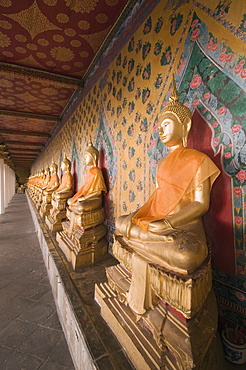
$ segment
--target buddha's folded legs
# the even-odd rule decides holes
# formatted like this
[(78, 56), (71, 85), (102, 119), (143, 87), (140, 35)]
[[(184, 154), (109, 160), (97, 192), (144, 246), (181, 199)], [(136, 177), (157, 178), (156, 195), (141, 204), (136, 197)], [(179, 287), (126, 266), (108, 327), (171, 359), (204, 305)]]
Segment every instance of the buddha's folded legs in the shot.
[(88, 200), (84, 200), (80, 202), (78, 201), (75, 203), (68, 202), (70, 210), (76, 213), (89, 212), (99, 209), (102, 207), (102, 198), (100, 197), (96, 198), (93, 198)]

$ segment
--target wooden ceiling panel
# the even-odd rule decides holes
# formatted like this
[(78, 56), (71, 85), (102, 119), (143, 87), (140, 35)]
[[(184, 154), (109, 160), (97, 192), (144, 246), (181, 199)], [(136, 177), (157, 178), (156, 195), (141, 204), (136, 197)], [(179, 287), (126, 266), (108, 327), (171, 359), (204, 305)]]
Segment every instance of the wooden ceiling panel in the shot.
[[(7, 0), (1, 0), (0, 6), (0, 144), (5, 144), (15, 164), (25, 163), (31, 165), (34, 159), (32, 152), (38, 143), (43, 146), (61, 120), (63, 114), (67, 110), (74, 94), (83, 89), (84, 83), (83, 77), (88, 75), (115, 30), (117, 20), (138, 0), (23, 0), (19, 1)], [(21, 155), (22, 151), (16, 151), (17, 147), (26, 149), (26, 156)]]

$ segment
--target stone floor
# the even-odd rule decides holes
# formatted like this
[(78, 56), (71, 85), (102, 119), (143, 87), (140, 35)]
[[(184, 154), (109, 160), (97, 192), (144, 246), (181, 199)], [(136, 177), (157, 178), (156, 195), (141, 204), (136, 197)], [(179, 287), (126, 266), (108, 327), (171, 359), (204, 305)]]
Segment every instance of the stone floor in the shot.
[(4, 215), (0, 215), (0, 370), (70, 370), (74, 368), (62, 330), (56, 313), (56, 309), (39, 246), (37, 237), (34, 231), (33, 223), (27, 202), (25, 194), (16, 194), (11, 201)]
[[(61, 329), (45, 268), (25, 194), (16, 194), (13, 198), (4, 215), (0, 215), (0, 370), (70, 370), (74, 369), (64, 336)], [(95, 303), (93, 296), (94, 285), (98, 280), (103, 281), (98, 267), (87, 266), (76, 272), (71, 271), (70, 276), (77, 288), (84, 306), (90, 314), (83, 327), (85, 334), (89, 329), (88, 336), (92, 354), (98, 352), (100, 348), (90, 325), (88, 327), (88, 321), (92, 318), (102, 338), (105, 338), (105, 347), (109, 346), (115, 363), (112, 367), (106, 362), (101, 366), (97, 360), (98, 369), (107, 370), (112, 369), (129, 370), (133, 367), (127, 362), (120, 347), (116, 343), (100, 316), (99, 309)], [(225, 367), (217, 370), (238, 370), (245, 369), (245, 365), (236, 365), (226, 362)], [(103, 264), (103, 271), (107, 263), (113, 264), (110, 255), (106, 260), (97, 264)]]

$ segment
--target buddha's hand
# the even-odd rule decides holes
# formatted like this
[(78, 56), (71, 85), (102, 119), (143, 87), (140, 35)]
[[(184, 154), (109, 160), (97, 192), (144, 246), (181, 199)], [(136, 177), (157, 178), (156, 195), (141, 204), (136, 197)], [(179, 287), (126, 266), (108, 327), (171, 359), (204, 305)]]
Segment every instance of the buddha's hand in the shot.
[(155, 234), (167, 236), (170, 240), (171, 241), (175, 240), (178, 237), (184, 234), (185, 232), (184, 230), (176, 228), (175, 229), (167, 219), (163, 219), (163, 220), (154, 221), (150, 223), (147, 230)]
[(78, 198), (78, 202), (83, 202), (85, 199), (85, 197), (81, 196), (83, 197)]

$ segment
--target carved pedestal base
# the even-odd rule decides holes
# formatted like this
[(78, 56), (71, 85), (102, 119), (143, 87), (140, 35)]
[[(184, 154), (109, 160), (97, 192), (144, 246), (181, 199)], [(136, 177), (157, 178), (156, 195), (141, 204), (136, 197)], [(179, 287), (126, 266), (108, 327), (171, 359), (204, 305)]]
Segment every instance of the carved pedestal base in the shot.
[(44, 218), (49, 215), (52, 208), (52, 207), (51, 203), (42, 203), (40, 210), (40, 212), (39, 212), (41, 217)]
[(71, 222), (67, 221), (63, 223), (63, 231), (57, 233), (56, 239), (57, 239), (59, 246), (65, 255), (68, 261), (72, 263), (73, 269), (76, 269), (86, 264), (90, 264), (95, 262), (102, 258), (107, 252), (107, 248), (108, 244), (107, 240), (104, 238), (107, 233), (107, 227), (103, 224), (99, 224), (87, 229), (77, 228), (71, 232), (69, 230)]
[[(217, 326), (217, 307), (215, 298), (212, 288), (211, 259), (211, 250), (203, 264), (192, 273), (188, 274), (177, 273), (166, 267), (159, 265), (152, 260), (146, 260), (138, 266), (139, 272), (134, 264), (134, 251), (129, 243), (121, 237), (116, 237), (113, 249), (114, 254), (121, 263), (117, 265), (106, 268), (108, 283), (97, 285), (95, 291), (95, 298), (101, 307), (101, 314), (113, 331), (117, 338), (124, 348), (136, 369), (151, 369), (160, 370), (165, 369), (186, 370), (190, 369), (209, 370), (220, 370), (223, 359), (219, 338), (216, 338)], [(143, 286), (147, 286), (145, 298), (148, 297), (149, 304), (143, 314), (138, 314), (128, 306), (138, 301), (141, 296)], [(135, 301), (132, 301), (131, 290), (134, 273), (138, 276), (138, 285), (135, 290)], [(141, 266), (145, 267), (146, 274), (142, 274)]]
[(45, 221), (47, 225), (51, 231), (57, 232), (62, 230), (62, 221), (65, 220), (66, 216), (66, 210), (57, 210), (53, 212), (50, 215), (46, 216)]
[(219, 339), (216, 335), (217, 320), (216, 303), (212, 290), (202, 308), (192, 319), (187, 320), (170, 306), (161, 301), (154, 309), (142, 316), (135, 315), (131, 309), (119, 300), (114, 291), (107, 282), (96, 286), (95, 291), (95, 299), (101, 307), (101, 314), (116, 336), (137, 370), (160, 370), (164, 369), (173, 370), (189, 370), (193, 369), (206, 370), (217, 370), (223, 368), (223, 357)]

